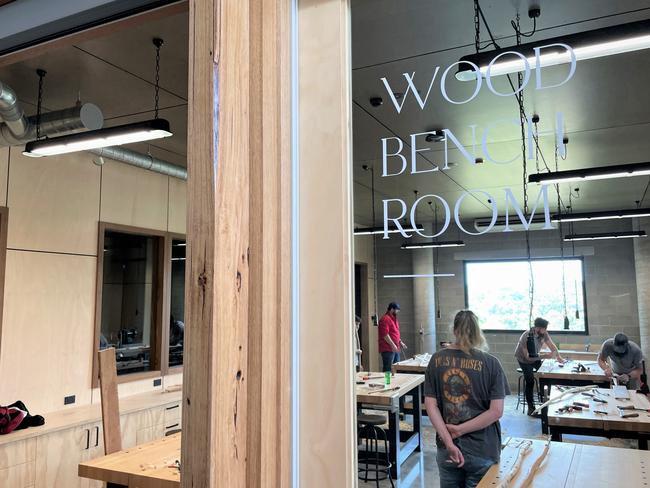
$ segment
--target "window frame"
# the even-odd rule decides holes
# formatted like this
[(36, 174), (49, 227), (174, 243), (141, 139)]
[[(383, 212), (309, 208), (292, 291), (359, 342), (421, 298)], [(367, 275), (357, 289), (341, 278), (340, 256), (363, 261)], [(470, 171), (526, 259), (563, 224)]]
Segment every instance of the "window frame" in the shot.
[[(583, 306), (584, 323), (584, 331), (549, 330), (549, 333), (563, 335), (580, 335), (589, 336), (589, 327), (587, 297), (587, 286), (585, 274), (585, 263), (584, 256), (566, 256), (563, 258), (558, 256), (556, 257), (544, 257), (518, 258), (473, 259), (463, 261), (463, 272), (464, 300), (465, 308), (469, 308), (469, 300), (467, 276), (467, 265), (471, 263), (489, 263), (512, 262), (545, 261), (581, 260), (582, 284)], [(524, 328), (512, 330), (500, 329), (482, 329), (483, 332), (493, 334), (497, 333), (510, 334), (520, 334), (528, 329)]]
[(152, 324), (151, 357), (151, 370), (117, 376), (117, 384), (128, 383), (153, 378), (161, 378), (165, 373), (164, 362), (166, 353), (163, 348), (165, 335), (165, 324), (168, 335), (170, 326), (163, 319), (165, 310), (169, 310), (169, 303), (166, 299), (166, 286), (168, 282), (165, 260), (169, 238), (167, 232), (159, 230), (100, 221), (98, 227), (97, 266), (95, 304), (95, 326), (92, 353), (93, 372), (92, 377), (92, 387), (96, 389), (99, 385), (98, 357), (103, 301), (103, 278), (105, 231), (110, 231), (157, 238), (158, 242), (157, 257), (157, 271), (154, 278), (155, 284), (154, 290), (155, 308), (154, 320)]
[[(172, 246), (174, 240), (183, 240), (186, 244), (186, 264), (187, 264), (187, 254), (188, 247), (186, 234), (169, 232), (166, 234), (165, 251), (165, 275), (166, 281), (165, 285), (166, 305), (164, 317), (171, 317), (171, 281), (172, 277), (171, 270)], [(163, 364), (163, 375), (181, 374), (183, 371), (183, 365), (173, 366), (169, 367), (169, 343), (170, 325), (169, 320), (166, 320), (163, 327), (162, 345), (164, 350), (163, 357), (165, 361)], [(185, 283), (187, 286), (187, 266), (186, 266)], [(186, 287), (184, 296), (187, 297), (187, 289)], [(183, 317), (184, 324), (186, 322), (185, 317)], [(185, 360), (185, 354), (183, 357), (183, 364)]]

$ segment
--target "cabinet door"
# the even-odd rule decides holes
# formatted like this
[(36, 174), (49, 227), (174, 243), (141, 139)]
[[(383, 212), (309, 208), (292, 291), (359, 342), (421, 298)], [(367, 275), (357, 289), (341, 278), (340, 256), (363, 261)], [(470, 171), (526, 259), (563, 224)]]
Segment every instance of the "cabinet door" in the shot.
[(83, 478), (78, 477), (78, 464), (83, 460), (91, 444), (92, 430), (87, 426), (81, 426), (47, 434), (38, 437), (36, 447), (36, 473), (35, 488), (85, 488), (86, 485)]
[[(101, 422), (91, 424), (87, 425), (83, 428), (90, 430), (90, 444), (88, 449), (82, 452), (82, 461), (88, 461), (105, 455), (103, 436), (103, 427)], [(101, 481), (87, 479), (83, 479), (80, 485), (84, 488), (102, 488), (105, 484)]]
[(138, 430), (136, 434), (136, 444), (138, 445), (160, 439), (164, 436), (164, 428), (163, 424), (160, 424), (152, 426), (143, 428)]

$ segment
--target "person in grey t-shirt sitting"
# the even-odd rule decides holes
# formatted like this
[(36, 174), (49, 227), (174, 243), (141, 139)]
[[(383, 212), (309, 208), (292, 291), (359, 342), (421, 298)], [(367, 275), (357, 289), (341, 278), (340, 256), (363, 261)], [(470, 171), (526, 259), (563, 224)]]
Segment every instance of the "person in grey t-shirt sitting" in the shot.
[(486, 343), (475, 314), (467, 309), (457, 313), (452, 327), (456, 342), (434, 354), (430, 361), (425, 375), (424, 392), (427, 413), (436, 431), (437, 459), (441, 488), (475, 488), (490, 466), (499, 462), (501, 447), (501, 431), (499, 420), (503, 413), (504, 399), (510, 392), (504, 371), (498, 359), (482, 350), (486, 348)]
[[(640, 377), (642, 373), (642, 368), (643, 354), (639, 346), (635, 343), (629, 340), (625, 334), (621, 333), (617, 333), (614, 338), (610, 338), (603, 343), (598, 358), (598, 364), (604, 371), (606, 376), (611, 377), (616, 376), (619, 384), (625, 385), (630, 389), (638, 389), (640, 384)], [(611, 362), (611, 368), (608, 362), (608, 358)]]

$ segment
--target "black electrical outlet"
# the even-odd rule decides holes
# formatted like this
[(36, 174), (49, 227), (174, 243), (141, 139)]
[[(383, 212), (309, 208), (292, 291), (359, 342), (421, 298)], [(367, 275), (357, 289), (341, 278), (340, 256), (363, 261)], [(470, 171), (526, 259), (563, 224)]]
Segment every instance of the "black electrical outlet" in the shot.
[(67, 405), (74, 404), (76, 400), (76, 396), (75, 395), (72, 395), (64, 397), (64, 405)]
[(159, 378), (153, 380), (153, 386), (156, 387), (161, 386), (162, 382), (163, 381)]

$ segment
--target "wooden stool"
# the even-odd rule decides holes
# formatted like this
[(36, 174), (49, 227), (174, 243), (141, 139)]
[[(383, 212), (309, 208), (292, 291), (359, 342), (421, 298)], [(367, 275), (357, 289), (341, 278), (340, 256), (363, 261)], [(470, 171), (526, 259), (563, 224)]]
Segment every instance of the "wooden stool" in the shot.
[[(392, 465), (388, 458), (388, 443), (386, 434), (383, 428), (378, 427), (386, 423), (386, 418), (382, 415), (359, 414), (357, 418), (359, 428), (359, 439), (365, 439), (365, 450), (359, 453), (358, 464), (358, 468), (359, 478), (363, 479), (365, 482), (374, 481), (379, 488), (379, 482), (386, 479), (390, 480), (390, 485), (394, 488), (394, 484), (390, 474), (390, 470)], [(384, 446), (383, 452), (379, 452), (379, 442), (382, 441)]]

